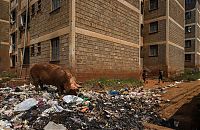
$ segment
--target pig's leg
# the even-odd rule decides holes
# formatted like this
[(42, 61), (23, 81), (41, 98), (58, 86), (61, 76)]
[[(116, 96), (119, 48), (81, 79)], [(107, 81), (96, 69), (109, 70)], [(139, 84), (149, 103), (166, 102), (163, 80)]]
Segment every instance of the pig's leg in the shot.
[(46, 89), (44, 88), (43, 85), (42, 81), (39, 81), (39, 85), (42, 91)]
[(58, 94), (61, 95), (62, 95), (64, 90), (64, 86), (63, 85), (59, 85), (61, 86), (58, 86)]
[(35, 86), (35, 90), (38, 91), (39, 89), (39, 85), (37, 81), (33, 81), (33, 85)]

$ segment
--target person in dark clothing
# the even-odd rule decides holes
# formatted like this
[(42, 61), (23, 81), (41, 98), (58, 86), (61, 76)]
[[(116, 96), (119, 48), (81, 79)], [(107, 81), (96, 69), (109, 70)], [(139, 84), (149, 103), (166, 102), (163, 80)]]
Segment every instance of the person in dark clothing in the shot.
[(146, 83), (147, 73), (147, 71), (145, 70), (143, 70), (142, 76), (144, 83)]
[(163, 73), (165, 73), (161, 70), (159, 70), (159, 79), (158, 83), (160, 83), (161, 80), (164, 84), (163, 77)]

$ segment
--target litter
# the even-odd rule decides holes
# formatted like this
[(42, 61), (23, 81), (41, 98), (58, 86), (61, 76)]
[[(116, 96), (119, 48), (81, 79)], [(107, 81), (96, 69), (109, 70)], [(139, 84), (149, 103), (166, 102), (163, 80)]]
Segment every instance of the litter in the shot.
[(53, 122), (49, 122), (44, 128), (44, 130), (68, 130), (61, 124), (57, 124)]
[(81, 104), (84, 100), (82, 98), (72, 95), (66, 95), (68, 96), (64, 96), (63, 99), (66, 103), (76, 103), (76, 105)]
[(30, 99), (27, 99), (19, 104), (15, 106), (14, 110), (15, 112), (20, 111), (24, 111), (28, 110), (32, 107), (36, 105), (37, 105), (37, 103), (36, 99), (32, 98), (28, 98)]

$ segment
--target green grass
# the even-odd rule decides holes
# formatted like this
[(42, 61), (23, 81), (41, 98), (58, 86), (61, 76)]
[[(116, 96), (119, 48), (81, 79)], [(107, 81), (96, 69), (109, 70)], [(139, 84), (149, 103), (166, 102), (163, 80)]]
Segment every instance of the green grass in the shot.
[(182, 81), (180, 80), (187, 81), (194, 81), (200, 79), (200, 72), (193, 72), (189, 70), (186, 70), (184, 73), (179, 76), (171, 78), (175, 81)]
[(120, 90), (122, 88), (128, 88), (137, 87), (142, 85), (142, 82), (138, 80), (134, 79), (110, 79), (100, 78), (102, 79), (95, 80), (91, 80), (84, 83), (82, 84), (84, 85), (82, 85), (84, 89), (88, 90), (89, 89), (94, 88), (94, 89), (101, 86), (103, 89), (108, 90)]
[(4, 72), (0, 73), (0, 78), (2, 78), (2, 80), (0, 80), (0, 83), (4, 83), (12, 79), (12, 78), (16, 78), (18, 76), (14, 73), (8, 72)]

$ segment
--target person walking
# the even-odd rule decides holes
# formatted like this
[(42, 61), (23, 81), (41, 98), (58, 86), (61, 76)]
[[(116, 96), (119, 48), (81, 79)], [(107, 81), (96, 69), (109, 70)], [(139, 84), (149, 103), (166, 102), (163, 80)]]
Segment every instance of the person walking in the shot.
[(144, 83), (146, 83), (147, 73), (147, 71), (145, 70), (143, 70), (142, 76)]
[(159, 69), (159, 79), (158, 83), (160, 83), (162, 81), (164, 84), (163, 77), (163, 72), (164, 74), (163, 70)]

